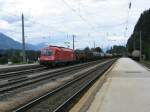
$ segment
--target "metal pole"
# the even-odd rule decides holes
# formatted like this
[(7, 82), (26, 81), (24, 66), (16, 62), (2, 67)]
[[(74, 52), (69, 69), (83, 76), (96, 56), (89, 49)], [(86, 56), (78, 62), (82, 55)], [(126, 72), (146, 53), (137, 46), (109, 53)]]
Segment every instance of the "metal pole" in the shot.
[(133, 52), (135, 49), (135, 35), (133, 35)]
[(142, 37), (141, 36), (142, 36), (141, 32), (142, 33), (140, 30), (140, 61), (142, 60)]
[(26, 62), (26, 58), (25, 49), (25, 42), (24, 29), (24, 15), (22, 13), (22, 50), (23, 62)]
[(94, 51), (95, 49), (95, 40), (93, 44), (94, 44)]
[(129, 50), (129, 48), (127, 43), (126, 46), (126, 50), (128, 56)]
[(49, 46), (50, 44), (51, 36), (51, 32), (50, 34), (49, 39)]
[(75, 35), (73, 35), (73, 51), (75, 48), (74, 41)]

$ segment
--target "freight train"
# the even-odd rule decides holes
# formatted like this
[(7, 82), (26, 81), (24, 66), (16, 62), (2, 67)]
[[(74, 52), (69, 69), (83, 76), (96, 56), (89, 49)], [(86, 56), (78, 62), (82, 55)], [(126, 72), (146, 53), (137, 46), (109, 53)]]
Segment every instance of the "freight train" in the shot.
[(106, 54), (97, 52), (93, 51), (95, 52), (89, 51), (77, 50), (75, 51), (71, 49), (57, 46), (49, 46), (47, 47), (46, 47), (41, 50), (41, 54), (39, 59), (39, 63), (42, 65), (49, 65), (53, 66), (61, 64), (66, 64), (78, 62), (82, 62), (96, 60), (102, 58), (110, 58), (113, 56), (110, 54)]

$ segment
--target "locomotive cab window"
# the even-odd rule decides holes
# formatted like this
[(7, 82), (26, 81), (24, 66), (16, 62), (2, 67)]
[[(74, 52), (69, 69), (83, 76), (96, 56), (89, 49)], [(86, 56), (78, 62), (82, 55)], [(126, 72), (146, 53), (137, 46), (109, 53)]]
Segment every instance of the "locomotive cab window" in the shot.
[(42, 50), (41, 54), (45, 56), (51, 56), (52, 55), (52, 51), (48, 49), (44, 50)]

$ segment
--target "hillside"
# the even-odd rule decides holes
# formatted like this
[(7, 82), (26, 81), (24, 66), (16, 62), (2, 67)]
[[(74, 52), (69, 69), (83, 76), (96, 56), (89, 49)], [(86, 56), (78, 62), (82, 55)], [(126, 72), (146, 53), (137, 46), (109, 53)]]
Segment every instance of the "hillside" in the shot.
[[(22, 49), (22, 44), (14, 40), (6, 35), (2, 33), (0, 33), (0, 49)], [(26, 44), (26, 49), (31, 50), (37, 50), (36, 46), (30, 44)]]
[(139, 51), (140, 45), (140, 40), (139, 42), (140, 38), (140, 33), (141, 31), (142, 46), (142, 54), (145, 54), (147, 59), (149, 59), (150, 61), (150, 9), (148, 10), (143, 12), (140, 17), (136, 25), (135, 26), (133, 33), (129, 39), (128, 40), (127, 44), (130, 54), (134, 49), (138, 49)]

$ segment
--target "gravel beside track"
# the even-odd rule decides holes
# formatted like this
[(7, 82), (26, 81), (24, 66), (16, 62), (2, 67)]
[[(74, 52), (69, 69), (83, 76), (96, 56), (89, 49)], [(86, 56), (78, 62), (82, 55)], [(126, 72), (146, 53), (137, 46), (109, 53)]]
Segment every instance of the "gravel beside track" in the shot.
[[(57, 88), (41, 97), (36, 99), (29, 103), (27, 103), (27, 105), (22, 107), (17, 110), (13, 111), (16, 112), (22, 111), (33, 112), (46, 112), (59, 111), (61, 112), (68, 111), (70, 107), (70, 104), (72, 104), (72, 102), (69, 102), (70, 100), (68, 99), (74, 99), (73, 95), (74, 96), (76, 96), (75, 94), (79, 93), (84, 90), (83, 89), (87, 87), (95, 80), (101, 75), (99, 74), (103, 75), (101, 74), (108, 69), (114, 61), (115, 60), (109, 60), (97, 65), (92, 68), (88, 69), (86, 69), (78, 73), (77, 77), (75, 77), (71, 80), (58, 88)], [(31, 109), (29, 108), (32, 107)], [(68, 101), (69, 103), (68, 105)]]
[(32, 74), (33, 73), (42, 71), (48, 69), (47, 67), (41, 66), (36, 67), (38, 68), (33, 68), (21, 70), (8, 72), (4, 73), (0, 73), (0, 79), (8, 79), (14, 77), (14, 78), (20, 76), (20, 77), (25, 75), (28, 74)]
[(11, 66), (1, 67), (0, 70), (0, 74), (5, 73), (19, 71), (27, 69), (26, 70), (28, 69), (41, 67), (41, 65), (37, 64), (24, 64), (26, 65), (21, 65)]
[[(98, 60), (100, 61), (96, 61), (85, 63), (79, 64), (67, 67), (52, 69), (48, 71), (44, 71), (39, 73), (35, 73), (28, 75), (28, 79), (27, 80), (26, 79), (26, 77), (18, 78), (18, 80), (10, 80), (8, 85), (7, 82), (4, 81), (4, 83), (0, 83), (0, 85), (2, 88), (0, 89), (2, 93), (1, 92), (0, 99), (0, 110), (1, 112), (6, 111), (12, 111), (14, 108), (24, 104), (27, 102), (31, 101), (33, 98), (41, 96), (44, 94), (57, 88), (61, 85), (63, 85), (68, 82), (68, 81), (73, 79), (79, 75), (78, 72), (80, 72), (83, 70), (93, 66), (99, 63), (101, 63), (105, 61), (103, 60)], [(10, 87), (15, 86), (19, 84), (27, 83), (28, 82), (29, 84), (15, 88), (8, 90)], [(19, 81), (20, 79), (25, 81)], [(13, 82), (13, 81), (15, 82), (13, 86)], [(3, 91), (4, 88), (7, 89)], [(12, 83), (10, 86), (10, 82)], [(30, 78), (31, 80), (29, 80)], [(29, 82), (30, 81), (32, 82)]]
[(150, 62), (146, 62), (144, 61), (142, 62), (140, 63), (149, 69), (150, 69)]
[(36, 73), (34, 76), (33, 74), (29, 76), (24, 76), (20, 78), (13, 80), (11, 80), (5, 83), (1, 84), (0, 85), (1, 89), (0, 87), (0, 92), (1, 94), (6, 92), (11, 91), (16, 89), (21, 88), (25, 86), (31, 85), (32, 83), (32, 87), (34, 83), (39, 83), (40, 81), (44, 81), (51, 78), (52, 79), (53, 77), (53, 79), (59, 76), (60, 78), (61, 74), (63, 74), (68, 73), (73, 71), (76, 72), (75, 70), (77, 70), (77, 71), (81, 69), (81, 70), (86, 67), (90, 65), (98, 63), (99, 61), (98, 62), (96, 61), (97, 62), (86, 63), (82, 65), (79, 65), (67, 68), (68, 69), (61, 69), (57, 71), (50, 71), (42, 72), (38, 74)]

